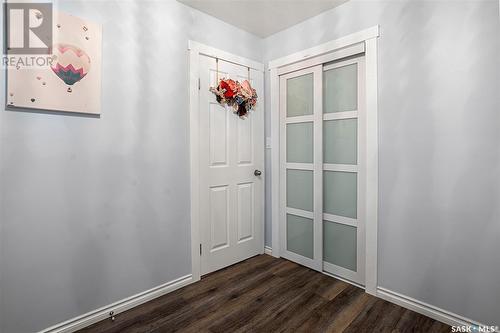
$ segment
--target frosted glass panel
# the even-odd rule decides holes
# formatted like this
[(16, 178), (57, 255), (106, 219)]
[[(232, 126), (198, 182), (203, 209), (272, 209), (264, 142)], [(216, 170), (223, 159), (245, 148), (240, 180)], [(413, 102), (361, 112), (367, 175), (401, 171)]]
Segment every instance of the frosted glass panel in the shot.
[(357, 246), (356, 227), (345, 225), (328, 221), (324, 221), (323, 224), (324, 227), (323, 232), (323, 252), (324, 260), (332, 264), (340, 266), (356, 272), (357, 266)]
[(357, 119), (344, 119), (340, 120), (336, 120), (324, 121), (324, 129), (323, 133), (324, 137), (324, 163), (341, 164), (357, 164)]
[(313, 211), (313, 171), (303, 170), (296, 170), (289, 169), (287, 172), (287, 207), (305, 210), (309, 211)]
[(290, 117), (313, 114), (313, 73), (293, 78), (287, 80), (287, 117)]
[(324, 112), (327, 113), (349, 111), (357, 110), (357, 64), (354, 64), (333, 69), (324, 72)]
[(313, 257), (313, 221), (310, 219), (297, 216), (289, 214), (287, 214), (287, 232), (286, 230), (287, 238), (287, 250), (312, 259)]
[(323, 200), (324, 212), (327, 213), (352, 218), (357, 218), (357, 174), (350, 172), (324, 171), (323, 184), (324, 191)]
[(287, 124), (286, 129), (286, 134), (287, 140), (286, 144), (287, 156), (287, 162), (306, 163), (313, 163), (313, 122), (306, 122), (302, 123)]

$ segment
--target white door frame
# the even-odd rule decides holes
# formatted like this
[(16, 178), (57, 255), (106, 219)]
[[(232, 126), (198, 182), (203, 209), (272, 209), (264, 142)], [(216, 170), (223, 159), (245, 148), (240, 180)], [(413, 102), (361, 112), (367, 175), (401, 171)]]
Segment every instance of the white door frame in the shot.
[(271, 206), (272, 214), (272, 256), (280, 257), (280, 232), (279, 228), (280, 214), (279, 208), (280, 204), (280, 143), (279, 76), (284, 72), (284, 68), (296, 69), (294, 64), (307, 61), (307, 66), (312, 66), (325, 61), (327, 59), (339, 58), (346, 48), (354, 48), (360, 43), (364, 44), (365, 54), (366, 86), (365, 85), (366, 101), (366, 190), (365, 211), (366, 215), (365, 226), (366, 237), (365, 286), (365, 292), (376, 296), (377, 284), (377, 253), (378, 167), (378, 127), (377, 72), (377, 39), (380, 35), (378, 25), (346, 36), (269, 62), (268, 67), (270, 72), (271, 94), (271, 133), (272, 155), (271, 161), (272, 167), (272, 202)]
[[(200, 242), (200, 223), (199, 210), (200, 206), (199, 189), (199, 102), (199, 57), (202, 55), (220, 59), (238, 65), (244, 66), (264, 73), (264, 64), (226, 52), (191, 40), (188, 41), (189, 61), (189, 93), (190, 137), (190, 188), (191, 210), (191, 257), (193, 282), (199, 281), (201, 277)], [(259, 94), (259, 103), (264, 106), (264, 93)], [(262, 230), (265, 230), (264, 219), (265, 210), (263, 209), (261, 218), (262, 222)], [(264, 235), (262, 235), (262, 252), (264, 252)], [(265, 204), (265, 195), (262, 199), (263, 208)], [(265, 182), (265, 174), (262, 174), (262, 181)]]

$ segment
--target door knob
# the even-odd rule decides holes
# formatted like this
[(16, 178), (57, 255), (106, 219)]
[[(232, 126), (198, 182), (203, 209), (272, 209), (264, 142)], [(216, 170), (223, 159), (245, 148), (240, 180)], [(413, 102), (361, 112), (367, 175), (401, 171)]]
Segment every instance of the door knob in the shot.
[(255, 170), (254, 173), (255, 176), (259, 176), (263, 173), (259, 170)]

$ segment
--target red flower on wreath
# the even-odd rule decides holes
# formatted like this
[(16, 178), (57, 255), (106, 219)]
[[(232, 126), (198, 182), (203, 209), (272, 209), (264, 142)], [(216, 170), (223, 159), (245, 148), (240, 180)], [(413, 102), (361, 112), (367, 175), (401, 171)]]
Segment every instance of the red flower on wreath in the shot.
[(232, 90), (228, 81), (223, 81), (221, 80), (220, 84), (220, 88), (225, 89), (224, 97), (227, 98), (231, 98), (233, 97), (235, 93), (233, 89)]
[(227, 84), (228, 84), (230, 89), (232, 90), (234, 94), (238, 94), (239, 92), (239, 84), (235, 81), (231, 79), (229, 79), (228, 81), (227, 79)]

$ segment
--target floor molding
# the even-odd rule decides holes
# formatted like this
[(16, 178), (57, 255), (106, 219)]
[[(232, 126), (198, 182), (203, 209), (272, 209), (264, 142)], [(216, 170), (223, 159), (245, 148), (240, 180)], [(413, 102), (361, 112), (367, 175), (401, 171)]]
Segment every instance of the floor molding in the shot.
[(48, 328), (39, 333), (70, 333), (91, 325), (104, 319), (109, 318), (109, 314), (112, 310), (115, 315), (171, 292), (193, 282), (192, 274), (189, 274), (161, 285), (140, 293), (95, 310)]
[[(193, 282), (193, 276), (189, 274), (156, 287), (108, 305), (48, 328), (39, 333), (70, 333), (86, 327), (109, 317), (109, 313), (113, 311), (115, 315), (176, 290)], [(377, 297), (424, 315), (452, 326), (486, 326), (482, 324), (465, 317), (456, 314), (390, 290), (378, 286), (377, 291)], [(272, 248), (265, 245), (265, 254), (272, 255)]]
[(377, 291), (377, 297), (424, 315), (452, 326), (486, 326), (467, 318), (456, 314), (437, 307), (387, 289), (378, 286)]
[(268, 255), (272, 255), (272, 248), (269, 246), (265, 246), (264, 249), (264, 253)]

